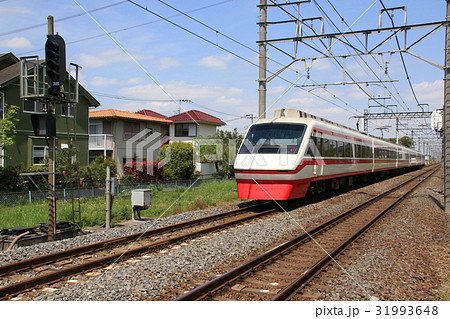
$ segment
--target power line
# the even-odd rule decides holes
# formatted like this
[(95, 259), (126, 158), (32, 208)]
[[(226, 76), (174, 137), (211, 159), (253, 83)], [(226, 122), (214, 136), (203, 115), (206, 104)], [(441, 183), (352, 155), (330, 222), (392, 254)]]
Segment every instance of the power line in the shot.
[(182, 99), (150, 99), (138, 98), (123, 96), (115, 95), (111, 94), (92, 91), (90, 91), (91, 94), (95, 96), (99, 96), (113, 99), (122, 100), (136, 101), (147, 102), (162, 102), (166, 103), (173, 102), (171, 103), (178, 102), (185, 102), (210, 111), (221, 114), (234, 117), (241, 117), (238, 115), (232, 114), (215, 110), (215, 109), (210, 108), (194, 102), (190, 100)]
[[(404, 70), (411, 90), (414, 97), (416, 101), (418, 106), (420, 105), (420, 102), (419, 102), (413, 87), (410, 79), (409, 75), (403, 56), (402, 52), (400, 51), (400, 55)], [(379, 0), (383, 8), (386, 12), (390, 20), (393, 27), (394, 27), (394, 22), (390, 14), (388, 13), (386, 8), (382, 0)], [(399, 41), (397, 35), (395, 35), (396, 42), (399, 49), (400, 50), (400, 46)]]
[[(120, 29), (109, 32), (109, 34), (114, 34), (126, 31), (145, 26), (165, 20), (162, 19), (156, 20)], [(102, 33), (97, 35), (92, 36), (73, 41), (67, 42), (66, 45), (70, 45), (94, 39), (108, 36), (108, 34)], [(223, 4), (224, 3), (234, 1), (232, 0), (223, 1), (195, 9), (188, 11), (190, 13), (195, 12), (206, 9)], [(31, 54), (37, 52), (43, 51), (43, 49), (34, 50), (20, 53), (18, 55), (24, 55)], [(179, 14), (168, 17), (173, 18), (180, 16)], [(33, 28), (36, 26), (31, 26), (26, 28), (29, 29)], [(55, 21), (60, 21), (68, 18), (63, 18)], [(82, 13), (75, 16), (80, 16), (86, 13)], [(126, 0), (123, 2), (127, 2)]]
[[(113, 7), (128, 2), (125, 0), (117, 2), (111, 4), (84, 12), (54, 20), (55, 22), (59, 22), (82, 16), (87, 14), (99, 11)], [(39, 27), (46, 26), (47, 26), (47, 23), (40, 23), (42, 24), (38, 24), (21, 28), (20, 29), (12, 30), (1, 33), (0, 32), (0, 36), (10, 35), (16, 33), (31, 30)]]
[[(343, 17), (335, 7), (330, 0), (326, 0), (340, 18), (342, 22), (346, 25), (349, 30), (352, 31), (351, 27), (348, 24)], [(392, 87), (396, 92), (400, 99), (402, 103), (398, 103), (406, 110), (404, 111), (410, 111), (410, 109), (405, 102), (398, 91), (394, 83), (392, 83)], [(358, 55), (358, 56), (375, 76), (377, 79), (381, 81), (381, 80), (377, 75), (375, 72), (362, 57), (363, 56)], [(315, 0), (313, 0), (314, 2), (319, 8), (326, 16), (331, 23), (335, 26), (335, 27), (339, 32), (339, 29)], [(391, 97), (392, 97), (398, 102), (397, 98), (382, 81), (381, 84), (389, 93)], [(382, 68), (383, 67), (378, 61), (371, 53), (370, 55), (375, 62)], [(356, 38), (361, 45), (363, 45), (362, 41), (357, 37)], [(386, 75), (390, 78), (388, 79), (392, 80), (391, 76), (386, 71)]]

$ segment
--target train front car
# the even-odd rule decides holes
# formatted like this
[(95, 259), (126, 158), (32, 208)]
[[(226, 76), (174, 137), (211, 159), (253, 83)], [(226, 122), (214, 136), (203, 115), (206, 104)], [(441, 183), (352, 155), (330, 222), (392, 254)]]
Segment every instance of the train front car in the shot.
[(237, 155), (234, 166), (239, 198), (269, 200), (283, 200), (304, 197), (310, 184), (298, 176), (302, 157), (307, 148), (310, 134), (310, 129), (308, 123), (311, 119), (300, 118), (298, 114), (294, 117), (291, 112), (298, 113), (298, 110), (277, 110), (273, 119), (262, 119), (250, 126)]
[(317, 193), (329, 190), (335, 190), (361, 182), (382, 178), (388, 174), (401, 173), (413, 169), (419, 168), (424, 165), (424, 156), (415, 150), (396, 145), (329, 121), (305, 113), (298, 110), (282, 109), (275, 111), (274, 118), (261, 120), (250, 126), (236, 158), (234, 166), (239, 198), (269, 200), (285, 200), (303, 197), (307, 194), (308, 190), (312, 193)]

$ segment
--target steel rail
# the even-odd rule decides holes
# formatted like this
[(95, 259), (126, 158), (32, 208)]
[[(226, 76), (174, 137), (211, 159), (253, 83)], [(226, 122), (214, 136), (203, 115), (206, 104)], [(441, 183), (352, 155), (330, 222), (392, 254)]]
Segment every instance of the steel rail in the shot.
[(299, 289), (315, 276), (350, 245), (355, 241), (368, 229), (382, 217), (396, 206), (402, 201), (422, 183), (435, 173), (435, 170), (415, 185), (404, 194), (391, 203), (388, 207), (384, 209), (366, 224), (359, 228), (356, 232), (351, 235), (307, 270), (300, 276), (298, 277), (276, 294), (270, 301), (282, 301), (290, 299)]
[(107, 240), (62, 251), (40, 256), (38, 256), (13, 263), (2, 265), (0, 267), (0, 276), (10, 273), (28, 269), (34, 267), (43, 265), (83, 254), (90, 253), (110, 247), (128, 243), (139, 239), (161, 234), (170, 231), (172, 231), (215, 220), (228, 217), (241, 212), (252, 208), (261, 207), (268, 204), (266, 201), (265, 203), (252, 205), (248, 207), (236, 209), (231, 211), (211, 216), (204, 217), (175, 224), (162, 227), (117, 238)]
[(0, 300), (2, 300), (12, 296), (43, 285), (46, 284), (51, 284), (69, 276), (81, 273), (85, 271), (95, 269), (109, 263), (114, 263), (123, 258), (139, 254), (145, 253), (152, 250), (160, 249), (168, 245), (194, 237), (196, 237), (244, 222), (278, 211), (278, 208), (271, 208), (271, 209), (261, 212), (256, 213), (253, 215), (245, 217), (225, 223), (206, 228), (186, 234), (155, 242), (151, 244), (140, 247), (129, 249), (124, 252), (109, 255), (84, 263), (76, 265), (59, 270), (54, 271), (50, 273), (35, 277), (3, 287), (0, 287)]
[(241, 265), (232, 269), (224, 274), (174, 299), (176, 301), (188, 301), (199, 300), (211, 293), (221, 288), (227, 284), (239, 278), (255, 268), (260, 266), (275, 257), (285, 252), (302, 241), (307, 239), (342, 219), (368, 206), (384, 197), (395, 190), (398, 189), (432, 170), (432, 168), (390, 189), (335, 217), (290, 240), (271, 249), (264, 253)]

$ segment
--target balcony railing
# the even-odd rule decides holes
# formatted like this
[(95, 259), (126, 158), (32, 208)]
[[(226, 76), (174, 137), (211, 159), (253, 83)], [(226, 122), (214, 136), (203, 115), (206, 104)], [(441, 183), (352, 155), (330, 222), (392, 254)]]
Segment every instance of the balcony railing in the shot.
[(89, 134), (89, 150), (113, 150), (113, 135), (109, 134)]

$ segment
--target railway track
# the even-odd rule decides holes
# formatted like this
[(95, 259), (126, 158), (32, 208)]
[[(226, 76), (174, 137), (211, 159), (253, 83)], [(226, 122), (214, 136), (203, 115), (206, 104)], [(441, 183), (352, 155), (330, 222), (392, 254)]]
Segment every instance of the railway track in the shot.
[(39, 256), (21, 261), (0, 266), (0, 300), (4, 300), (33, 289), (54, 283), (72, 276), (122, 261), (134, 256), (146, 254), (152, 251), (159, 250), (170, 245), (178, 243), (190, 238), (201, 236), (269, 215), (280, 211), (270, 202), (261, 203), (254, 205), (211, 216), (201, 218), (151, 230), (75, 248), (46, 255)]
[(185, 300), (277, 300), (302, 299), (301, 289), (363, 233), (385, 214), (391, 210), (420, 184), (436, 172), (438, 168), (434, 167), (385, 192), (321, 224), (243, 264), (175, 299), (180, 301)]

